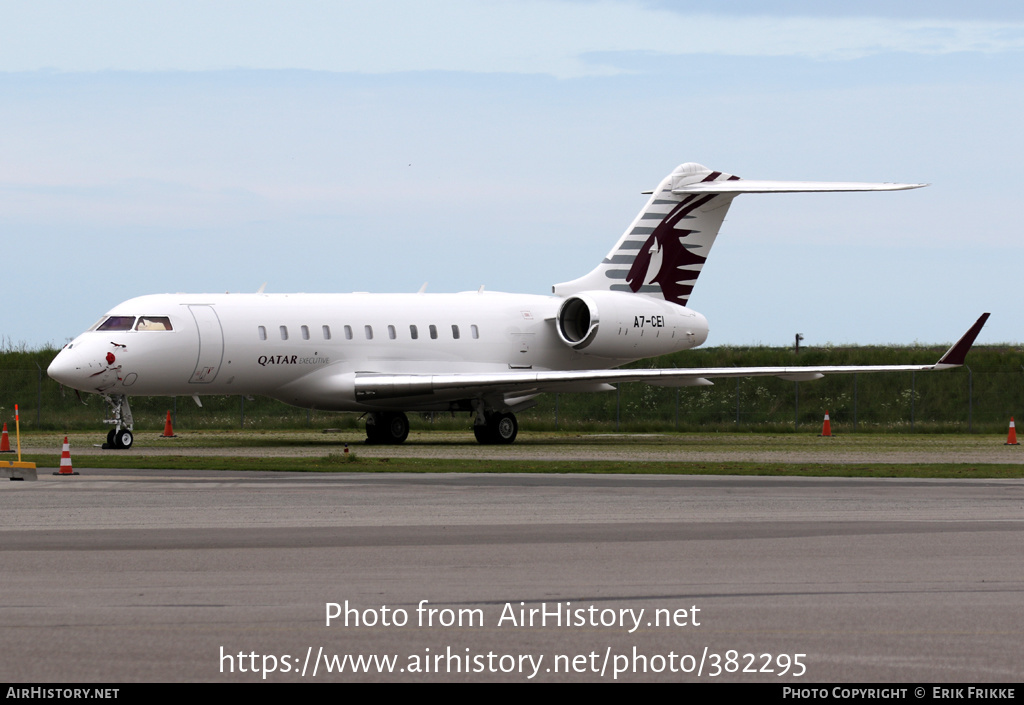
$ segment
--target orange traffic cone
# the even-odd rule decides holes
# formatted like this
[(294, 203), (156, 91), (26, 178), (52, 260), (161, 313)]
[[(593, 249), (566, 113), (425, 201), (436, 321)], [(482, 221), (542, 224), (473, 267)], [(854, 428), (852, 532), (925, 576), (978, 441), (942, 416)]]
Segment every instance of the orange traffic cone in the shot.
[(15, 452), (11, 449), (10, 445), (7, 427), (7, 423), (3, 423), (2, 435), (0, 435), (0, 452), (9, 453)]
[(65, 435), (64, 439), (60, 463), (60, 467), (59, 472), (54, 472), (53, 475), (69, 476), (72, 475), (80, 475), (73, 470), (70, 454), (68, 438)]
[(830, 419), (827, 409), (825, 412), (822, 430), (821, 434), (818, 434), (822, 437), (832, 437)]
[(1008, 437), (1007, 442), (1003, 445), (1019, 445), (1016, 435), (1014, 420), (1012, 416), (1009, 425)]
[(166, 438), (172, 438), (176, 437), (173, 431), (171, 419), (171, 413), (169, 409), (167, 412), (164, 432), (161, 437)]

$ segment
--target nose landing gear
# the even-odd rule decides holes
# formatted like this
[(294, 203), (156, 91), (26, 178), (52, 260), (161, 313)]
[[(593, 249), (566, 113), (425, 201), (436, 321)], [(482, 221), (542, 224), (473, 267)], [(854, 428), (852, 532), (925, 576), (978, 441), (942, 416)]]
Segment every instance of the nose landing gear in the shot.
[(104, 423), (113, 424), (114, 428), (107, 433), (107, 442), (102, 445), (103, 449), (111, 449), (126, 450), (132, 447), (133, 441), (133, 418), (127, 396), (123, 395), (103, 395), (105, 402), (110, 406), (112, 419), (104, 419)]

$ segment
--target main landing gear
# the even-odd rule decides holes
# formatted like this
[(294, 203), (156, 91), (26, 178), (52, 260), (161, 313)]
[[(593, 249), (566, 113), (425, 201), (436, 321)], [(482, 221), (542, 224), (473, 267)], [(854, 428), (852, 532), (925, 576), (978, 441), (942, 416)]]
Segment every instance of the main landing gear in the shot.
[(516, 438), (518, 431), (518, 423), (515, 415), (509, 412), (491, 412), (485, 414), (485, 424), (475, 424), (473, 428), (476, 439), (480, 444), (511, 444)]
[(407, 439), (409, 431), (409, 424), (407, 416), (401, 412), (377, 412), (368, 414), (366, 424), (367, 444), (401, 444)]
[[(386, 445), (403, 443), (409, 435), (409, 420), (404, 412), (373, 412), (366, 416), (366, 444)], [(476, 440), (481, 444), (494, 445), (512, 444), (518, 435), (518, 421), (512, 412), (485, 412), (481, 409), (476, 418), (477, 422), (473, 428)]]
[(129, 449), (133, 443), (133, 418), (126, 395), (104, 395), (105, 402), (110, 406), (112, 418), (103, 422), (115, 425), (107, 434), (107, 440), (101, 448), (125, 450)]

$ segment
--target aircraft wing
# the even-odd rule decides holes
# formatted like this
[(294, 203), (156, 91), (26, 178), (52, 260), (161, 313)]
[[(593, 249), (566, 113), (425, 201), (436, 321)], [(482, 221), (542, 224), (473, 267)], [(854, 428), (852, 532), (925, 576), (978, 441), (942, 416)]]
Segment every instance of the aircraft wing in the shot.
[(986, 312), (972, 326), (936, 363), (928, 365), (823, 366), (626, 369), (560, 371), (538, 371), (522, 370), (494, 373), (461, 373), (429, 375), (357, 373), (355, 381), (356, 400), (367, 401), (463, 391), (469, 395), (504, 392), (534, 393), (562, 389), (576, 385), (594, 385), (627, 382), (642, 382), (659, 386), (697, 386), (711, 384), (710, 378), (725, 378), (771, 376), (791, 381), (806, 381), (820, 378), (828, 374), (842, 374), (902, 371), (925, 371), (945, 369), (962, 365), (966, 355), (990, 315)]

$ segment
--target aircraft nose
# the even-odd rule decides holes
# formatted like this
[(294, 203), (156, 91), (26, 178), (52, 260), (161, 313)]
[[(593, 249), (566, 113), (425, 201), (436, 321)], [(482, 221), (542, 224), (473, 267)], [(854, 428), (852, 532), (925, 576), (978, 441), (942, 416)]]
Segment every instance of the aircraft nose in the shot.
[(81, 356), (72, 348), (65, 347), (57, 355), (47, 368), (47, 375), (51, 378), (63, 385), (75, 388), (80, 384), (82, 375), (82, 366), (80, 362)]

